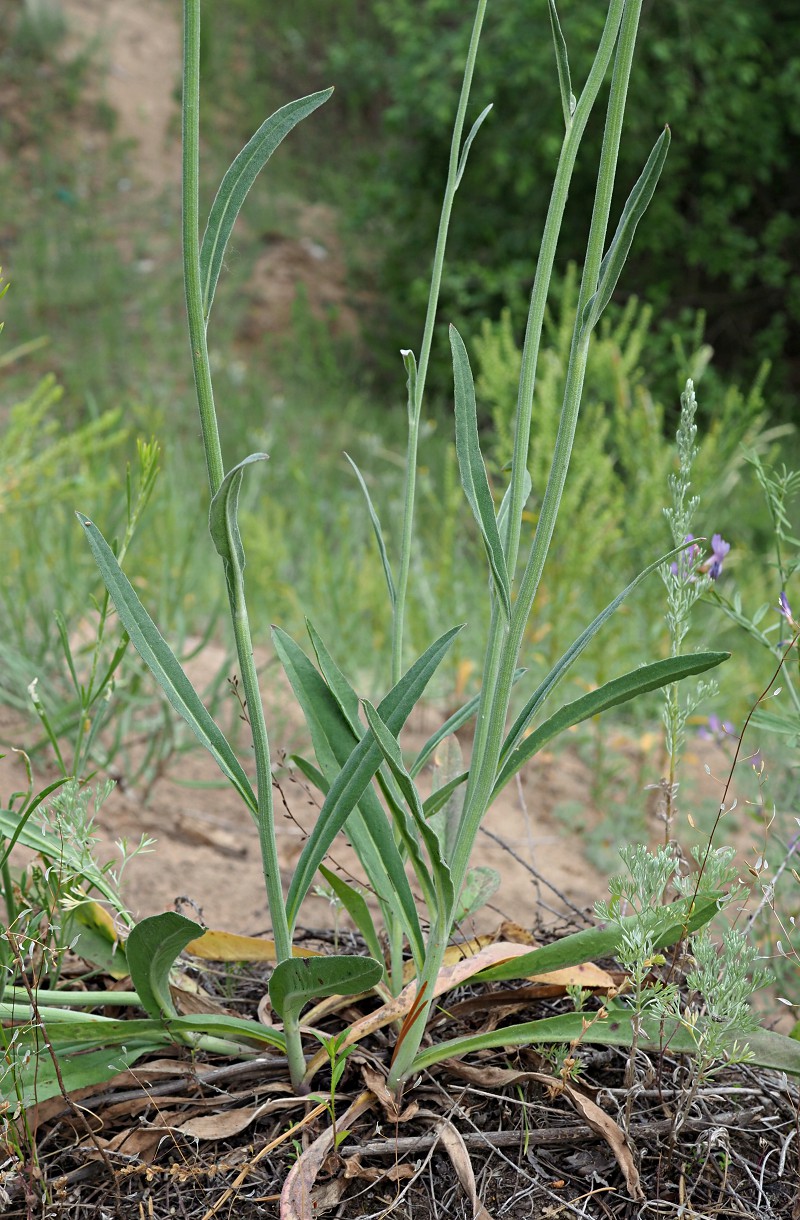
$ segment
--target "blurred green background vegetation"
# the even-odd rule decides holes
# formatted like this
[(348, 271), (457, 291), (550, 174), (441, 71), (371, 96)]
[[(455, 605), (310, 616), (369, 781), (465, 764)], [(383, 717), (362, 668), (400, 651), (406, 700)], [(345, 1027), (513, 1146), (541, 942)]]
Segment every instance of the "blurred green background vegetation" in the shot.
[[(294, 133), (250, 195), (220, 287), (211, 338), (226, 462), (263, 448), (272, 458), (262, 477), (249, 481), (242, 517), (258, 644), (267, 644), (270, 621), (299, 636), (307, 613), (367, 694), (387, 683), (389, 618), (383, 575), (359, 489), (342, 455), (346, 448), (363, 470), (392, 544), (401, 506), (406, 381), (397, 349), (418, 346), (454, 106), (469, 31), (462, 0), (348, 0), (317, 5), (228, 0), (206, 5), (203, 50), (205, 96), (203, 166), (207, 203), (228, 162), (268, 111), (333, 82), (334, 100)], [(523, 660), (534, 670), (551, 664), (582, 627), (647, 563), (671, 544), (663, 514), (681, 388), (693, 375), (700, 404), (697, 534), (722, 533), (733, 545), (723, 579), (750, 607), (777, 602), (769, 517), (741, 447), (794, 464), (800, 318), (800, 184), (795, 171), (800, 105), (800, 28), (788, 2), (697, 6), (686, 0), (646, 2), (619, 175), (620, 206), (665, 121), (673, 126), (671, 158), (611, 310), (593, 345), (572, 476)], [(89, 614), (100, 583), (73, 516), (76, 507), (101, 521), (107, 537), (123, 528), (126, 462), (135, 461), (135, 438), (155, 435), (162, 446), (162, 476), (127, 567), (161, 630), (184, 645), (214, 628), (224, 591), (202, 524), (208, 503), (186, 349), (179, 256), (179, 208), (175, 180), (143, 189), (138, 176), (148, 153), (128, 140), (104, 91), (104, 46), (82, 37), (52, 5), (5, 4), (0, 14), (0, 245), (11, 290), (3, 301), (0, 482), (4, 700), (22, 708), (32, 670), (58, 670), (56, 609), (75, 627)], [(473, 98), (495, 109), (476, 142), (457, 202), (440, 316), (462, 327), (475, 366), (492, 478), (501, 487), (526, 304), (561, 134), (561, 116), (546, 6), (527, 2), (490, 8)], [(453, 452), (447, 346), (441, 335), (428, 405), (408, 642), (417, 651), (455, 621), (469, 622), (437, 694), (449, 701), (476, 688), (487, 602), (480, 546), (462, 502)], [(530, 525), (534, 524), (565, 373), (568, 314), (588, 222), (600, 118), (587, 131), (568, 211), (537, 390)], [(579, 690), (666, 651), (662, 589), (652, 577), (575, 671)], [(717, 712), (740, 725), (770, 662), (711, 606), (701, 608), (694, 643), (733, 648), (737, 664), (721, 670)], [(589, 0), (561, 0), (560, 12), (578, 85), (604, 17)], [(277, 268), (285, 288), (281, 322), (252, 279)], [(640, 726), (657, 713), (656, 697), (629, 712)], [(175, 26), (178, 5), (163, 3), (160, 18)], [(321, 295), (307, 269), (316, 265), (329, 290)], [(180, 77), (177, 59), (168, 89), (174, 100)]]

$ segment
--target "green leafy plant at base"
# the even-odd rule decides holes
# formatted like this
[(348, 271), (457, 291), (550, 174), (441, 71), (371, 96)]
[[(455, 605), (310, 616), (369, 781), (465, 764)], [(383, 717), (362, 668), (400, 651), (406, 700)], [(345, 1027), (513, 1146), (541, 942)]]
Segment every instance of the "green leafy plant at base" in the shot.
[[(183, 169), (184, 270), (190, 346), (210, 495), (208, 529), (224, 573), (244, 704), (253, 740), (254, 778), (208, 710), (133, 587), (96, 521), (79, 512), (78, 519), (123, 628), (175, 711), (192, 729), (252, 816), (259, 836), (276, 960), (269, 992), (282, 1032), (230, 1017), (180, 1017), (171, 998), (170, 977), (179, 954), (203, 932), (201, 926), (173, 912), (140, 921), (128, 934), (124, 951), (144, 1019), (118, 1021), (54, 1007), (43, 1021), (22, 1003), (21, 1020), (43, 1029), (56, 1056), (70, 1066), (69, 1084), (83, 1080), (80, 1049), (117, 1047), (124, 1063), (170, 1040), (195, 1048), (247, 1055), (268, 1044), (286, 1053), (293, 1089), (306, 1092), (317, 1065), (304, 1060), (301, 1014), (312, 999), (375, 990), (385, 1001), (388, 1023), (402, 1020), (387, 1083), (395, 1090), (445, 1048), (420, 1049), (430, 1007), (446, 983), (442, 965), (457, 920), (487, 898), (495, 881), (469, 865), (474, 843), (490, 804), (536, 753), (563, 731), (635, 697), (719, 665), (728, 656), (720, 650), (676, 656), (639, 665), (555, 710), (544, 705), (580, 655), (639, 583), (684, 549), (683, 544), (651, 562), (584, 628), (530, 693), (518, 663), (567, 481), (592, 333), (609, 303), (666, 161), (670, 130), (661, 131), (608, 240), (612, 195), (642, 0), (611, 0), (593, 64), (578, 95), (573, 94), (566, 48), (553, 2), (550, 7), (565, 130), (532, 294), (519, 377), (509, 480), (496, 504), (481, 447), (475, 388), (466, 343), (453, 327), (449, 336), (455, 388), (455, 445), (460, 484), (484, 548), (489, 620), (481, 691), (441, 725), (413, 760), (400, 745), (402, 729), (462, 630), (453, 625), (409, 663), (405, 621), (412, 562), (424, 393), (452, 210), (489, 107), (481, 109), (467, 132), (470, 88), (487, 1), (477, 3), (454, 128), (427, 313), (418, 353), (402, 350), (407, 386), (407, 453), (399, 555), (391, 555), (366, 479), (359, 477), (387, 588), (392, 643), (386, 694), (373, 700), (361, 699), (333, 652), (309, 622), (310, 656), (280, 627), (273, 628), (273, 644), (308, 723), (316, 761), (297, 759), (302, 772), (325, 796), (285, 893), (277, 853), (269, 741), (250, 632), (239, 506), (244, 479), (269, 476), (266, 453), (257, 450), (226, 465), (213, 391), (207, 338), (215, 291), (236, 216), (263, 165), (284, 137), (329, 98), (328, 89), (284, 106), (264, 122), (224, 175), (200, 239), (198, 188), (200, 0), (186, 0), (184, 12)], [(581, 139), (613, 60), (605, 129), (583, 275), (575, 306), (559, 423), (535, 530), (530, 538), (526, 510), (533, 489), (529, 463), (537, 362), (562, 220)], [(332, 846), (343, 832), (354, 846), (380, 909), (389, 951), (371, 956), (339, 955), (297, 960), (291, 943), (302, 907)], [(480, 970), (477, 980), (520, 977), (581, 962), (615, 948), (619, 921)], [(699, 894), (658, 910), (652, 950), (679, 940), (713, 918), (720, 896)], [(447, 1044), (451, 1055), (493, 1045), (573, 1040), (581, 1013)], [(468, 724), (475, 724), (469, 767), (450, 766), (431, 795), (424, 799), (417, 779), (439, 744)], [(594, 1020), (597, 1041), (650, 1043), (659, 1034), (619, 1013), (612, 1021)], [(355, 889), (342, 882), (334, 889), (374, 952), (382, 946), (372, 915)], [(321, 1061), (335, 1064), (359, 1033), (354, 1025), (331, 1052), (324, 1046)], [(784, 1041), (761, 1050), (770, 1063), (798, 1063)], [(522, 707), (509, 727), (512, 691), (519, 682)], [(416, 978), (403, 989), (405, 957), (412, 961)], [(86, 1072), (99, 1071), (99, 1061), (86, 1056)], [(413, 889), (423, 896), (421, 917)]]

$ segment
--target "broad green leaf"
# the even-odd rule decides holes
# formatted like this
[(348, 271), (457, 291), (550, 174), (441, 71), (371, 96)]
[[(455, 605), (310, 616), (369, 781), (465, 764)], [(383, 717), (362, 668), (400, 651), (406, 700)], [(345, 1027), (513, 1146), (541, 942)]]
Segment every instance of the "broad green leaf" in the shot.
[(649, 205), (665, 163), (670, 143), (670, 128), (666, 127), (654, 146), (643, 171), (627, 201), (611, 244), (601, 263), (597, 290), (584, 309), (582, 320), (582, 334), (590, 331), (595, 327), (611, 298), (629, 253), (637, 226)]
[(368, 511), (377, 543), (387, 585), (391, 606), (395, 607), (396, 597), (396, 591), (393, 576), (380, 521), (374, 506), (366, 483), (358, 467), (349, 454), (345, 453), (344, 455), (352, 467), (358, 480), (366, 501)]
[(371, 914), (362, 893), (324, 865), (320, 865), (319, 871), (344, 907), (363, 937), (370, 955), (378, 960), (382, 960), (383, 956)]
[(234, 160), (224, 176), (211, 209), (200, 252), (200, 270), (203, 317), (208, 319), (228, 240), (244, 200), (258, 173), (274, 151), (295, 125), (329, 99), (334, 89), (330, 88), (287, 104), (265, 120)]
[(523, 707), (507, 736), (501, 752), (500, 761), (502, 765), (511, 750), (519, 741), (540, 706), (560, 682), (592, 639), (634, 589), (648, 576), (686, 548), (682, 545), (673, 549), (649, 565), (615, 598), (604, 609), (577, 638), (559, 660)]
[(272, 973), (269, 984), (269, 993), (272, 1007), (286, 1025), (296, 1025), (301, 1010), (310, 1000), (335, 995), (356, 995), (369, 990), (381, 981), (384, 971), (382, 962), (368, 958), (351, 955), (308, 959), (290, 959), (279, 964)]
[(576, 98), (572, 92), (567, 47), (561, 28), (554, 0), (549, 0), (549, 9), (556, 59), (563, 114), (565, 123), (565, 129), (569, 130), (576, 105)]
[[(697, 1035), (702, 1029), (702, 1019), (695, 1035), (683, 1024), (672, 1019), (664, 1024), (650, 1018), (636, 1018), (621, 1008), (610, 1009), (607, 1019), (587, 1022), (585, 1013), (571, 1013), (498, 1029), (482, 1035), (448, 1041), (421, 1051), (412, 1062), (409, 1075), (424, 1070), (445, 1059), (457, 1057), (483, 1050), (506, 1047), (553, 1043), (571, 1044), (577, 1041), (595, 1045), (627, 1047), (632, 1046), (636, 1030), (639, 1049), (657, 1052), (668, 1045), (671, 1053), (693, 1054), (697, 1047)], [(789, 1037), (766, 1030), (739, 1033), (734, 1028), (729, 1035), (729, 1044), (747, 1045), (753, 1056), (752, 1063), (759, 1067), (800, 1076), (800, 1045)]]
[[(241, 1045), (231, 1048), (231, 1052), (249, 1052), (254, 1047), (268, 1045), (285, 1052), (286, 1045), (283, 1033), (256, 1021), (219, 1014), (193, 1014), (169, 1018), (119, 1019), (49, 1007), (42, 1016), (50, 1042), (62, 1053), (71, 1053), (99, 1046), (136, 1045), (155, 1042), (161, 1045), (196, 1043), (198, 1035), (237, 1040)], [(0, 1004), (0, 1021), (30, 1021), (34, 1015), (19, 1005)]]
[[(404, 866), (385, 813), (375, 792), (370, 789), (367, 782), (357, 804), (345, 819), (350, 838), (385, 914), (402, 915), (405, 932), (417, 958), (424, 953), (423, 939), (416, 907)], [(273, 634), (275, 648), (305, 716), (318, 762), (325, 780), (326, 805), (330, 789), (350, 757), (359, 739), (332, 691), (300, 648), (287, 634), (275, 627)], [(297, 909), (332, 841), (333, 835), (321, 853), (303, 893), (299, 895)]]
[(267, 453), (253, 453), (227, 472), (211, 501), (209, 511), (209, 529), (215, 548), (223, 560), (227, 584), (233, 596), (237, 596), (234, 582), (240, 578), (245, 566), (245, 557), (238, 524), (238, 501), (244, 470), (249, 465), (269, 459)]
[(467, 919), (489, 902), (501, 885), (501, 877), (497, 870), (487, 866), (476, 866), (468, 870), (461, 892), (453, 921), (456, 925)]
[(126, 943), (126, 952), (132, 981), (146, 1012), (152, 1017), (173, 1017), (177, 1015), (170, 993), (169, 976), (176, 959), (189, 942), (201, 936), (204, 930), (201, 925), (176, 912), (165, 912), (143, 919), (131, 930)]
[(135, 647), (176, 711), (181, 715), (241, 796), (253, 814), (257, 815), (258, 805), (248, 778), (225, 737), (208, 712), (171, 649), (163, 638), (122, 571), (112, 551), (97, 528), (88, 518), (78, 513), (102, 577), (123, 625)]
[[(417, 789), (403, 762), (400, 746), (376, 710), (368, 701), (364, 701), (364, 710), (371, 730), (397, 782), (420, 837), (424, 843), (428, 853), (432, 870), (437, 903), (441, 918), (452, 907), (453, 891), (449, 868), (441, 853), (441, 845), (438, 837), (428, 824)], [(411, 834), (403, 836), (421, 885), (429, 884), (427, 868), (419, 857), (418, 845), (415, 837)], [(401, 820), (397, 828), (403, 833)], [(428, 906), (432, 907), (432, 902), (428, 898)]]
[(493, 799), (528, 760), (541, 750), (547, 742), (570, 727), (639, 695), (705, 671), (728, 659), (731, 654), (724, 652), (705, 652), (669, 658), (643, 666), (607, 683), (577, 700), (566, 705), (536, 729), (508, 754), (493, 790)]
[(489, 103), (479, 115), (474, 122), (461, 150), (455, 181), (455, 190), (459, 187), (465, 170), (471, 146), (480, 128), (493, 108), (493, 104)]
[[(334, 839), (363, 795), (381, 763), (381, 751), (371, 733), (365, 735), (355, 747), (331, 786), (321, 811), (298, 861), (287, 898), (287, 911), (290, 927), (294, 926), (301, 903), (313, 882), (314, 876)], [(447, 632), (428, 648), (380, 703), (378, 711), (392, 734), (396, 737), (462, 627), (456, 627)], [(275, 632), (276, 648), (280, 636)], [(284, 643), (289, 639), (280, 633)]]
[[(480, 981), (498, 981), (524, 978), (533, 974), (543, 974), (607, 957), (613, 957), (620, 942), (620, 928), (615, 924), (600, 928), (589, 928), (567, 936), (482, 972), (475, 978)], [(694, 911), (690, 911), (690, 900), (681, 900), (663, 909), (664, 928), (654, 939), (654, 949), (661, 949), (671, 945), (708, 923), (719, 911), (720, 893), (697, 899)], [(622, 922), (630, 926), (634, 925), (638, 916), (625, 917)]]
[[(455, 733), (469, 721), (476, 713), (480, 700), (480, 693), (478, 693), (452, 715), (444, 723), (428, 740), (422, 748), (410, 768), (410, 773), (415, 779), (443, 739)], [(518, 668), (515, 672), (513, 680), (515, 685), (526, 672), (525, 668)]]
[(509, 578), (492, 497), (480, 448), (477, 424), (477, 411), (473, 379), (466, 348), (457, 330), (452, 325), (449, 330), (454, 370), (456, 451), (462, 485), (467, 499), (481, 533), (494, 580), (494, 584), (506, 621), (511, 617)]

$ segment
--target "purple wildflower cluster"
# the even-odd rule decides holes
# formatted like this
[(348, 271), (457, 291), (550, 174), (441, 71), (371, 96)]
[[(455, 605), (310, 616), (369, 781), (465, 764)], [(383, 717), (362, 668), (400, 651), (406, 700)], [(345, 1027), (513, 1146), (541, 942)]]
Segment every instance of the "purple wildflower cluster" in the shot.
[(671, 565), (671, 572), (683, 582), (694, 580), (696, 571), (706, 574), (713, 580), (717, 580), (722, 573), (724, 560), (730, 550), (730, 543), (726, 542), (720, 534), (714, 534), (711, 541), (712, 551), (711, 555), (698, 566), (698, 560), (700, 553), (699, 545), (695, 542), (693, 534), (686, 534), (685, 541), (689, 544), (679, 557), (679, 561), (673, 561)]

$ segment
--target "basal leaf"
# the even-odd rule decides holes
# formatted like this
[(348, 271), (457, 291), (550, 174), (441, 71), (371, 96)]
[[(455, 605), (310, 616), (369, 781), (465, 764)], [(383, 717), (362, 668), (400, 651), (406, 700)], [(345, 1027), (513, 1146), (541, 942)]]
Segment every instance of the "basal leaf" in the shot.
[(126, 953), (132, 981), (146, 1012), (152, 1017), (173, 1017), (177, 1015), (170, 993), (169, 984), (170, 971), (179, 955), (188, 944), (202, 935), (204, 930), (201, 925), (176, 912), (166, 912), (143, 919), (131, 930), (126, 943)]
[(369, 958), (349, 955), (309, 959), (291, 959), (279, 964), (271, 974), (269, 991), (272, 1007), (285, 1024), (296, 1024), (301, 1010), (311, 1000), (332, 995), (355, 995), (367, 991), (381, 981), (384, 971), (383, 963)]
[(362, 893), (324, 865), (320, 865), (319, 871), (344, 907), (363, 937), (370, 954), (377, 960), (382, 960), (383, 956), (371, 914)]
[(344, 454), (353, 469), (364, 495), (377, 544), (389, 595), (391, 606), (394, 607), (396, 600), (396, 591), (391, 567), (380, 521), (374, 506), (366, 483), (358, 467), (348, 453)]

